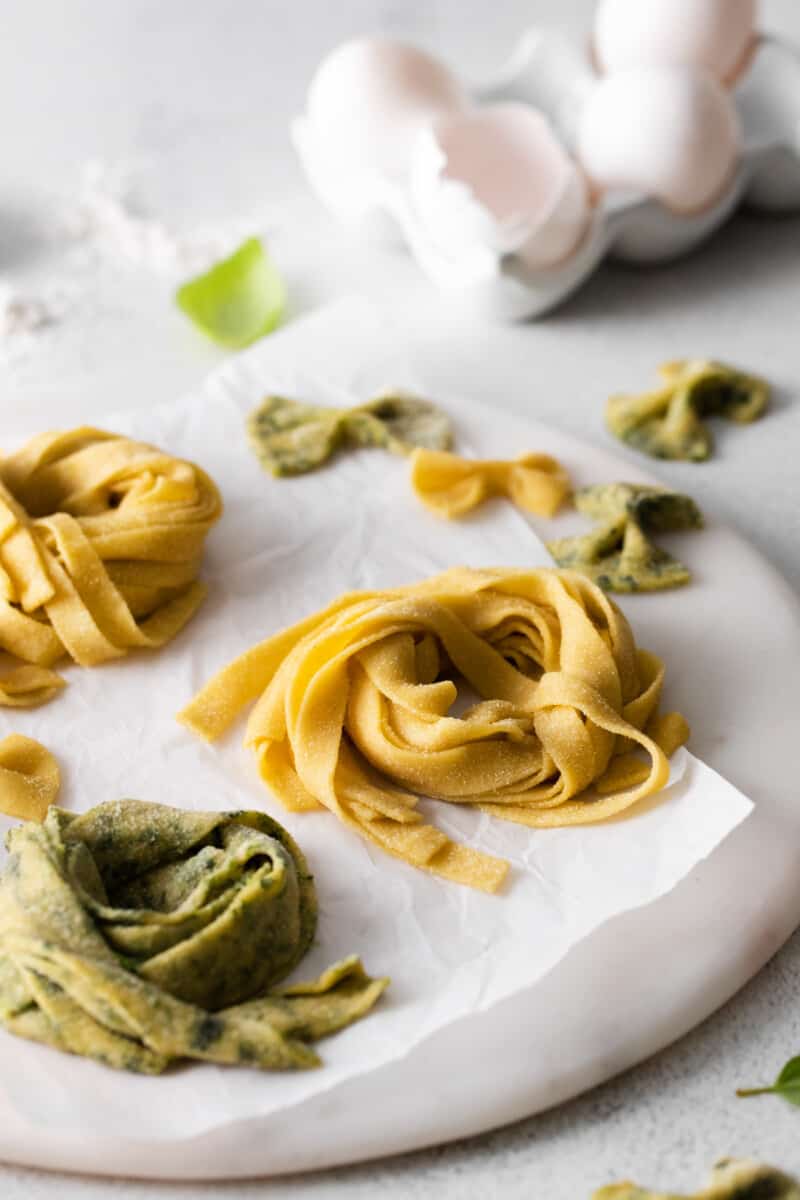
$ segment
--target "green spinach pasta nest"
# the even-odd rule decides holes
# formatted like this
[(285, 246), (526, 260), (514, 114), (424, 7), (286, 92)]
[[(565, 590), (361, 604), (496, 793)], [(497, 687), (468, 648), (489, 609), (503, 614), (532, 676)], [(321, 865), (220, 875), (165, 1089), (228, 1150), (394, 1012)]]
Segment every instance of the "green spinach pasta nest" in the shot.
[(131, 800), (105, 803), (79, 816), (52, 806), (42, 824), (30, 822), (12, 829), (8, 839), (9, 859), (0, 882), (0, 1018), (10, 1032), (114, 1067), (159, 1074), (175, 1059), (192, 1058), (272, 1069), (318, 1066), (319, 1059), (309, 1044), (360, 1018), (374, 1005), (388, 981), (369, 979), (356, 957), (339, 962), (313, 983), (277, 987), (306, 954), (318, 924), (316, 893), (304, 856), (285, 829), (262, 812), (193, 812)]

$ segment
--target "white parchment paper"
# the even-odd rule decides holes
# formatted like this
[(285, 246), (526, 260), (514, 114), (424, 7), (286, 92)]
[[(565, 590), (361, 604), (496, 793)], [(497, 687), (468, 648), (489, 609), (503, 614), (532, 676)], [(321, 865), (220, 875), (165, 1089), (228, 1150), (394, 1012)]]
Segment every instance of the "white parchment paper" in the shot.
[[(47, 1124), (53, 1132), (170, 1140), (195, 1135), (212, 1127), (277, 1111), (402, 1056), (442, 1027), (537, 983), (575, 944), (618, 913), (650, 903), (673, 888), (749, 814), (752, 805), (741, 793), (685, 751), (675, 756), (671, 787), (628, 818), (593, 828), (533, 832), (448, 805), (424, 802), (446, 831), (513, 863), (512, 878), (503, 895), (493, 898), (428, 877), (366, 845), (328, 814), (286, 815), (259, 782), (239, 726), (218, 746), (205, 746), (175, 722), (174, 715), (213, 672), (249, 646), (352, 588), (399, 585), (453, 566), (550, 566), (543, 544), (509, 504), (494, 501), (464, 522), (445, 523), (427, 513), (410, 492), (407, 463), (376, 450), (344, 455), (320, 472), (293, 480), (273, 480), (262, 471), (248, 448), (243, 426), (245, 414), (269, 390), (336, 405), (366, 399), (385, 385), (426, 389), (364, 305), (346, 301), (274, 336), (229, 363), (198, 392), (168, 406), (105, 423), (200, 464), (218, 481), (226, 503), (225, 516), (210, 538), (205, 574), (212, 590), (204, 608), (175, 642), (157, 654), (141, 653), (93, 671), (67, 667), (68, 686), (58, 700), (36, 712), (0, 713), (0, 734), (14, 730), (42, 740), (59, 757), (66, 778), (60, 803), (81, 810), (108, 799), (130, 796), (203, 810), (264, 806), (296, 835), (313, 866), (321, 902), (318, 941), (296, 975), (308, 978), (333, 960), (357, 951), (372, 974), (390, 974), (393, 986), (373, 1016), (320, 1046), (325, 1065), (320, 1070), (287, 1076), (193, 1064), (156, 1079), (125, 1075), (0, 1034), (0, 1086), (24, 1121)], [(523, 421), (469, 405), (463, 397), (436, 397), (452, 415), (463, 452), (508, 457), (533, 447)]]

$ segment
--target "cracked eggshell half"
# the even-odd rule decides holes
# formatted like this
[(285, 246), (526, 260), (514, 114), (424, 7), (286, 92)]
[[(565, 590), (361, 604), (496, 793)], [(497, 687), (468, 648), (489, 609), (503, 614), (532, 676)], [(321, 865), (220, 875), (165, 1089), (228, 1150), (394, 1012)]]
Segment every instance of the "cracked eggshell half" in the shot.
[(376, 36), (345, 42), (330, 53), (317, 69), (309, 88), (305, 114), (292, 123), (292, 137), (312, 187), (338, 218), (358, 225), (378, 210), (393, 210), (397, 191), (407, 183), (414, 145), (422, 128), (441, 115), (465, 110), (471, 104), (466, 93), (450, 70), (427, 52), (401, 42)]
[(510, 101), (441, 116), (420, 134), (415, 147), (408, 198), (411, 242), (441, 283), (464, 284), (496, 276), (505, 257), (513, 254), (521, 270), (533, 273), (548, 270), (568, 260), (584, 238), (592, 216), (585, 177), (558, 140), (544, 115), (527, 105)]
[(685, 65), (708, 71), (720, 81), (729, 82), (737, 76), (747, 61), (756, 38), (758, 9), (757, 0), (600, 0), (595, 13), (593, 47), (598, 67), (605, 74), (637, 67), (675, 65)]
[(741, 148), (740, 124), (734, 104), (728, 93), (710, 75), (685, 66), (633, 68), (600, 79), (581, 113), (578, 137), (578, 157), (597, 195), (614, 192), (638, 193), (660, 201), (670, 212), (679, 216), (698, 214), (719, 204), (734, 184)]

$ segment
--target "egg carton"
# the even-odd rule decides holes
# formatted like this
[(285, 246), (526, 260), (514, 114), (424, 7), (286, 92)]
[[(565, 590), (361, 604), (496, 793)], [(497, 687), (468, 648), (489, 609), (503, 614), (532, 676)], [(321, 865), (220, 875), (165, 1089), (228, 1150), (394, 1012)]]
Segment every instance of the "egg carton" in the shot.
[[(321, 157), (305, 117), (292, 122), (292, 138), (310, 184), (331, 211), (374, 241), (403, 240), (426, 275), (437, 285), (482, 314), (501, 320), (517, 320), (544, 315), (578, 289), (608, 255), (631, 263), (656, 265), (683, 256), (712, 235), (741, 204), (770, 214), (800, 212), (800, 51), (780, 39), (762, 34), (754, 48), (751, 60), (732, 92), (743, 133), (738, 165), (725, 191), (712, 206), (691, 216), (674, 213), (658, 200), (636, 192), (608, 192), (594, 205), (588, 229), (576, 249), (556, 266), (534, 270), (514, 252), (494, 251), (477, 239), (474, 248), (457, 255), (443, 253), (418, 216), (409, 188), (376, 172), (363, 173), (355, 180), (331, 171)], [(544, 113), (563, 147), (574, 155), (580, 114), (589, 92), (597, 81), (587, 54), (557, 31), (532, 29), (523, 37), (504, 70), (489, 85), (473, 89), (473, 98), (481, 103), (522, 102)]]

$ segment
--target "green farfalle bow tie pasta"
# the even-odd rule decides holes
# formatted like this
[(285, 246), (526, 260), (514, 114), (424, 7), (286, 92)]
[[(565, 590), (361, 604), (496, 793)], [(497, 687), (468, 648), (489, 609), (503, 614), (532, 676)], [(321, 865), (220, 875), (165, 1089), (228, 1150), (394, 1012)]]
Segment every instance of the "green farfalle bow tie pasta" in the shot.
[(703, 516), (690, 497), (655, 488), (622, 483), (585, 488), (575, 493), (574, 502), (580, 512), (597, 522), (597, 526), (590, 534), (547, 542), (547, 548), (559, 566), (579, 571), (608, 591), (626, 593), (661, 590), (686, 585), (690, 579), (690, 573), (686, 567), (650, 540), (651, 535), (702, 528)]
[(800, 1200), (800, 1186), (795, 1180), (775, 1169), (746, 1160), (724, 1160), (716, 1165), (712, 1172), (707, 1188), (690, 1197), (671, 1193), (656, 1192), (625, 1182), (600, 1189), (594, 1193), (593, 1200)]
[(10, 1032), (121, 1069), (157, 1075), (174, 1061), (189, 1058), (275, 1070), (318, 1066), (319, 1060), (309, 1043), (333, 1033), (368, 1013), (389, 981), (369, 979), (356, 957), (335, 964), (313, 983), (277, 987), (302, 959), (314, 936), (318, 914), (314, 884), (303, 855), (286, 831), (264, 813), (194, 813), (131, 799), (103, 804), (79, 816), (51, 806), (42, 825), (32, 822), (14, 828), (8, 836), (9, 859), (0, 881), (0, 1020)]
[(332, 408), (307, 404), (279, 396), (268, 396), (248, 417), (248, 432), (251, 444), (262, 465), (274, 476), (298, 475), (313, 470), (321, 465), (343, 446), (382, 448), (399, 455), (407, 455), (417, 446), (439, 451), (448, 449), (452, 442), (452, 430), (448, 417), (432, 403), (407, 393), (398, 392), (384, 395), (366, 404), (347, 409)]
[(710, 458), (713, 446), (712, 434), (703, 421), (707, 418), (719, 416), (738, 423), (749, 423), (761, 416), (769, 403), (770, 387), (765, 381), (719, 363), (701, 360), (686, 360), (664, 364), (659, 370), (663, 385), (652, 391), (636, 396), (614, 396), (607, 402), (606, 419), (610, 432), (633, 448), (656, 458), (679, 460), (701, 461)]

